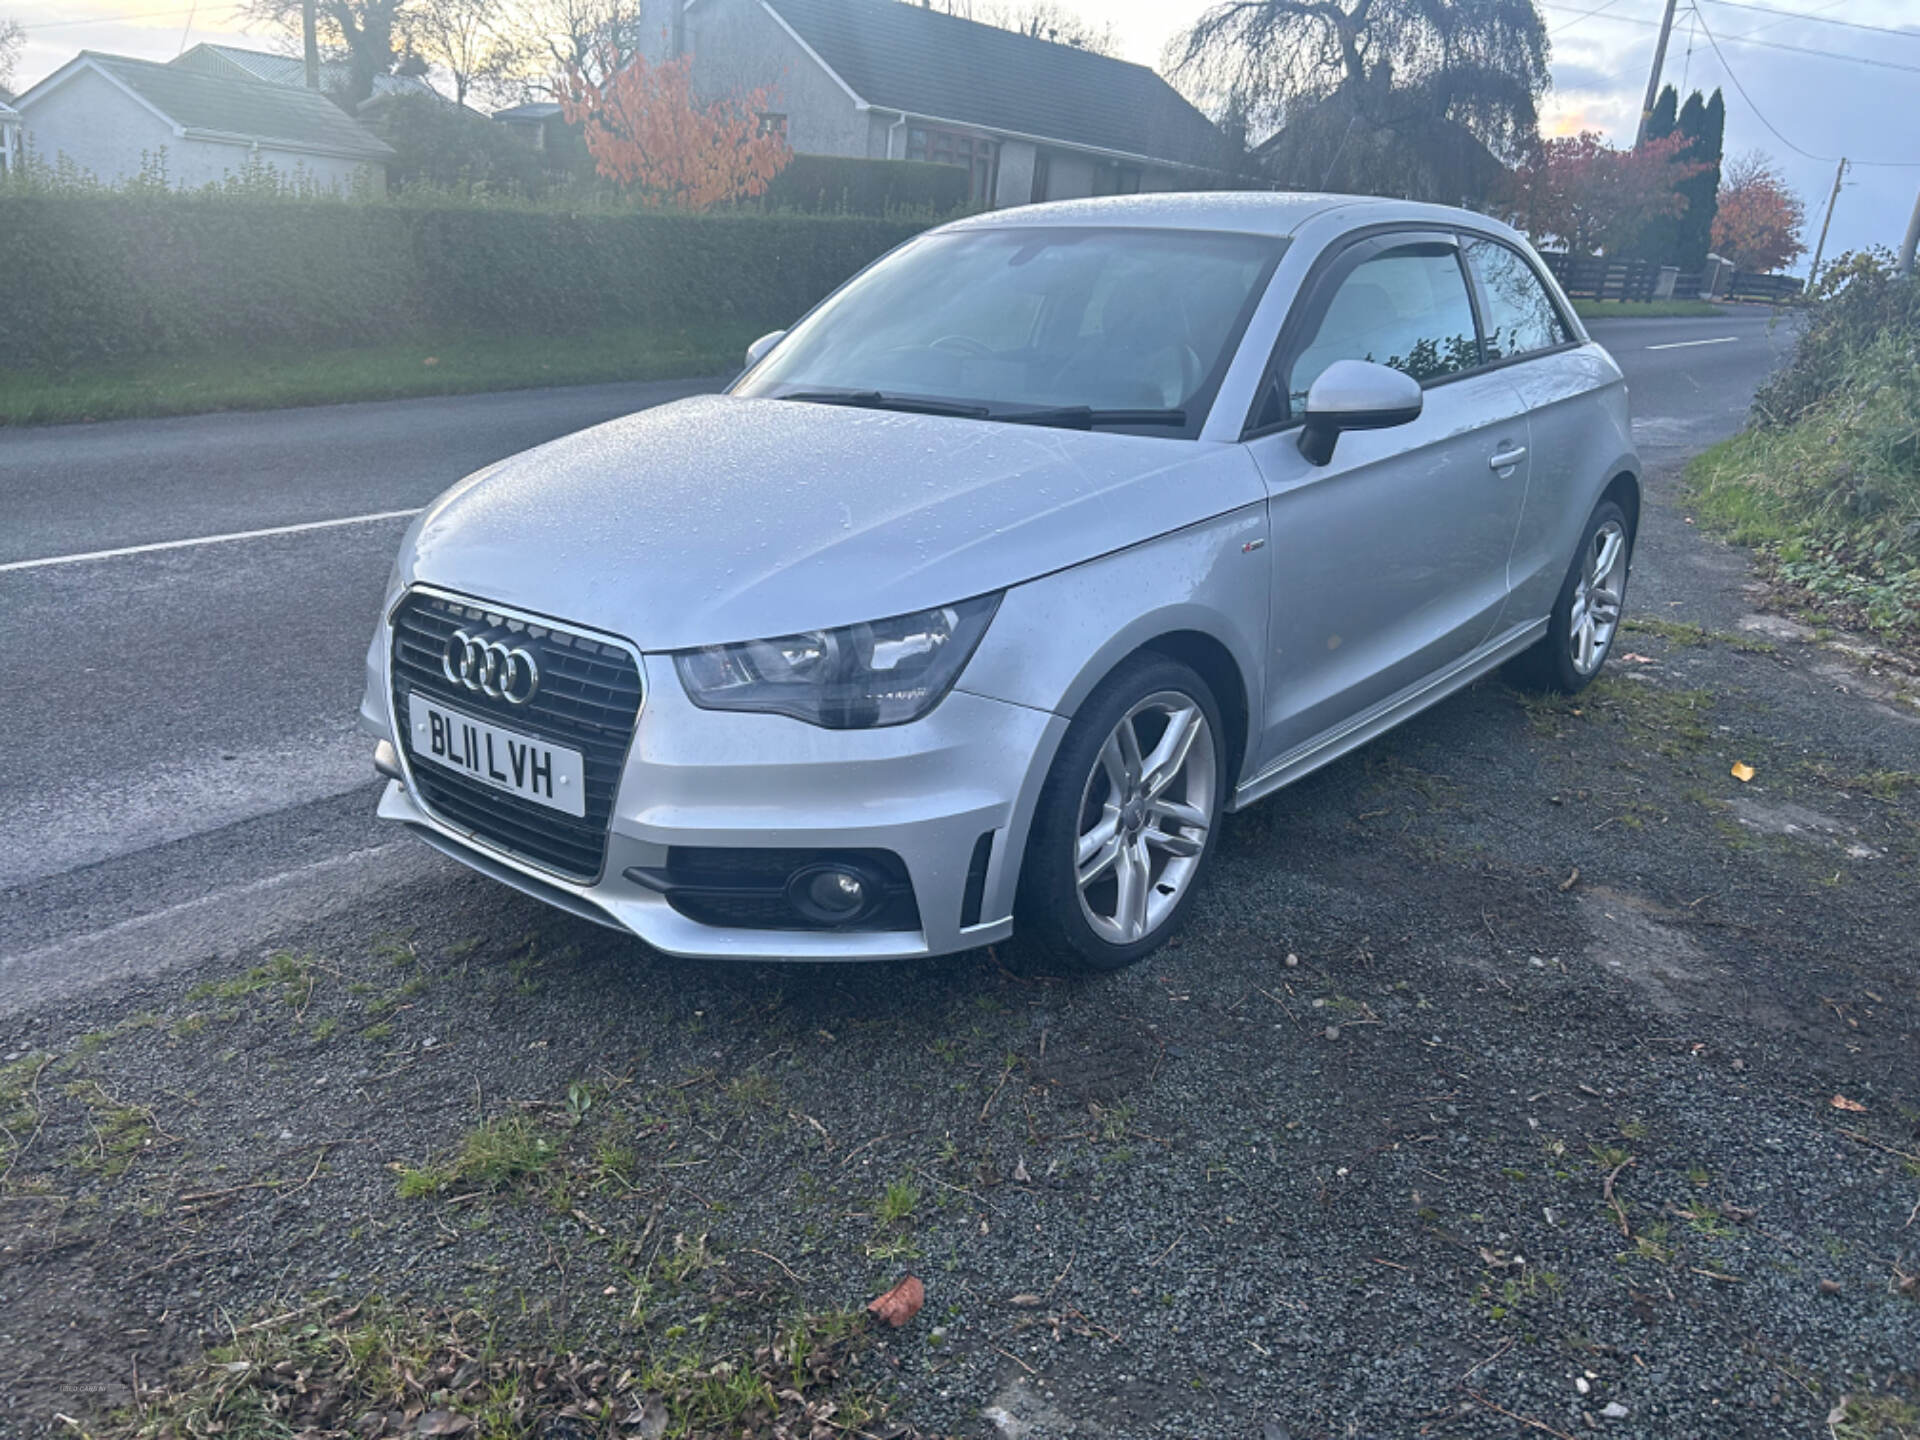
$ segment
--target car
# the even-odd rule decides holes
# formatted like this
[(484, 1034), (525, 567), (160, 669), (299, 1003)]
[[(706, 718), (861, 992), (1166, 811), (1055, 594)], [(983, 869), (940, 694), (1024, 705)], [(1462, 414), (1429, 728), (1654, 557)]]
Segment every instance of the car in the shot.
[(785, 331), (762, 338), (726, 391), (647, 409), (505, 459), (453, 486), (406, 533), (369, 651), (361, 716), (388, 780), (378, 813), (483, 874), (675, 956), (805, 960), (921, 958), (1008, 940), (1095, 972), (1127, 966), (1165, 942), (1188, 916), (1218, 848), (1222, 820), (1505, 664), (1531, 684), (1573, 693), (1593, 680), (1617, 637), (1642, 499), (1623, 379), (1521, 235), (1485, 215), (1424, 204), (1342, 196), (1221, 192), (1112, 197), (977, 214), (927, 231), (872, 263)]

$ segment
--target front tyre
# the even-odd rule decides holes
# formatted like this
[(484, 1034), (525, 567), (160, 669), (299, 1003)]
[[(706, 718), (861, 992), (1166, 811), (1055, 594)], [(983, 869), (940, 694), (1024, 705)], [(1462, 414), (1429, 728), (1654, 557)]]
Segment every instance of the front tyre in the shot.
[(1041, 792), (1024, 859), (1016, 908), (1019, 933), (1063, 963), (1087, 971), (1113, 971), (1134, 963), (1163, 944), (1183, 923), (1211, 856), (1226, 793), (1227, 752), (1218, 704), (1208, 684), (1188, 666), (1167, 657), (1140, 654), (1122, 663), (1089, 697), (1068, 729)]
[(1600, 673), (1622, 624), (1633, 537), (1625, 513), (1617, 503), (1605, 499), (1592, 512), (1552, 613), (1546, 637), (1514, 661), (1515, 678), (1531, 687), (1571, 695), (1583, 690)]

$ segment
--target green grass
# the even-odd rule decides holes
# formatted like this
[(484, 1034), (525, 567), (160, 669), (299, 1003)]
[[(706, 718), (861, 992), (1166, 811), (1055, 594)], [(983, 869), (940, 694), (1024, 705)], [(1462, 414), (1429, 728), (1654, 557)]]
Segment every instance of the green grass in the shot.
[(1748, 430), (1695, 457), (1686, 475), (1698, 519), (1736, 542), (1759, 547), (1764, 569), (1772, 579), (1821, 618), (1909, 644), (1920, 642), (1920, 387), (1910, 363), (1886, 353), (1868, 357), (1845, 390), (1817, 403), (1792, 424)]
[(628, 328), (565, 336), (449, 337), (434, 341), (313, 351), (281, 349), (149, 360), (121, 367), (65, 373), (0, 369), (0, 424), (42, 424), (269, 408), (603, 382), (729, 374), (741, 365), (745, 346), (765, 327), (728, 320), (693, 330)]
[(1572, 302), (1577, 314), (1583, 319), (1644, 318), (1677, 318), (1710, 317), (1722, 314), (1725, 307), (1712, 302), (1682, 299), (1644, 302), (1600, 301), (1575, 298)]

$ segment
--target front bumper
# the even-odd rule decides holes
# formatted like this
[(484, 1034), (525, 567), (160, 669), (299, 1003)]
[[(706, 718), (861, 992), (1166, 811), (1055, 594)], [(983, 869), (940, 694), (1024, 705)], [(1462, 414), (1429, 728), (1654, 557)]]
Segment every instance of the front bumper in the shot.
[[(589, 884), (545, 871), (438, 817), (403, 777), (390, 782), (377, 811), (473, 868), (570, 912), (632, 933), (664, 953), (700, 958), (824, 960), (885, 959), (937, 955), (995, 942), (1010, 934), (1019, 863), (1037, 792), (1067, 722), (1057, 715), (956, 690), (920, 722), (871, 730), (828, 731), (786, 717), (701, 711), (687, 699), (669, 655), (641, 656), (646, 696), (614, 800), (604, 870)], [(663, 868), (670, 847), (888, 851), (900, 859), (910, 879), (921, 925), (918, 930), (764, 929), (703, 924), (677, 911), (664, 895), (626, 874)], [(385, 659), (391, 636), (384, 625), (368, 654), (368, 693), (360, 711), (364, 729), (395, 746)], [(983, 833), (992, 837), (983, 891), (976, 885), (978, 922), (966, 924), (968, 870)]]

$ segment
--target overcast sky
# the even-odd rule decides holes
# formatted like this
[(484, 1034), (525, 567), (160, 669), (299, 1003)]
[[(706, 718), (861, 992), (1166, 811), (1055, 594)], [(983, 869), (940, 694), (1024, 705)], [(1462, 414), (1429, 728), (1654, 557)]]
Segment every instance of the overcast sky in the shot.
[[(1676, 86), (1726, 90), (1728, 156), (1758, 147), (1773, 155), (1808, 204), (1810, 249), (1841, 154), (1854, 160), (1834, 218), (1828, 254), (1868, 244), (1898, 245), (1920, 184), (1920, 18), (1908, 0), (1684, 0), (1664, 74)], [(1545, 129), (1558, 135), (1590, 127), (1621, 143), (1631, 142), (1663, 0), (1539, 0), (1552, 36), (1554, 88), (1546, 101)], [(22, 89), (85, 48), (165, 60), (196, 41), (219, 39), (284, 49), (279, 36), (245, 31), (230, 0), (0, 0), (0, 14), (11, 13), (28, 28), (28, 43), (15, 83)], [(1127, 59), (1156, 64), (1167, 41), (1206, 7), (1203, 0), (1080, 0), (1080, 13), (1113, 24)], [(1852, 26), (1881, 26), (1906, 32), (1896, 35)], [(1907, 162), (1904, 169), (1863, 162)]]

